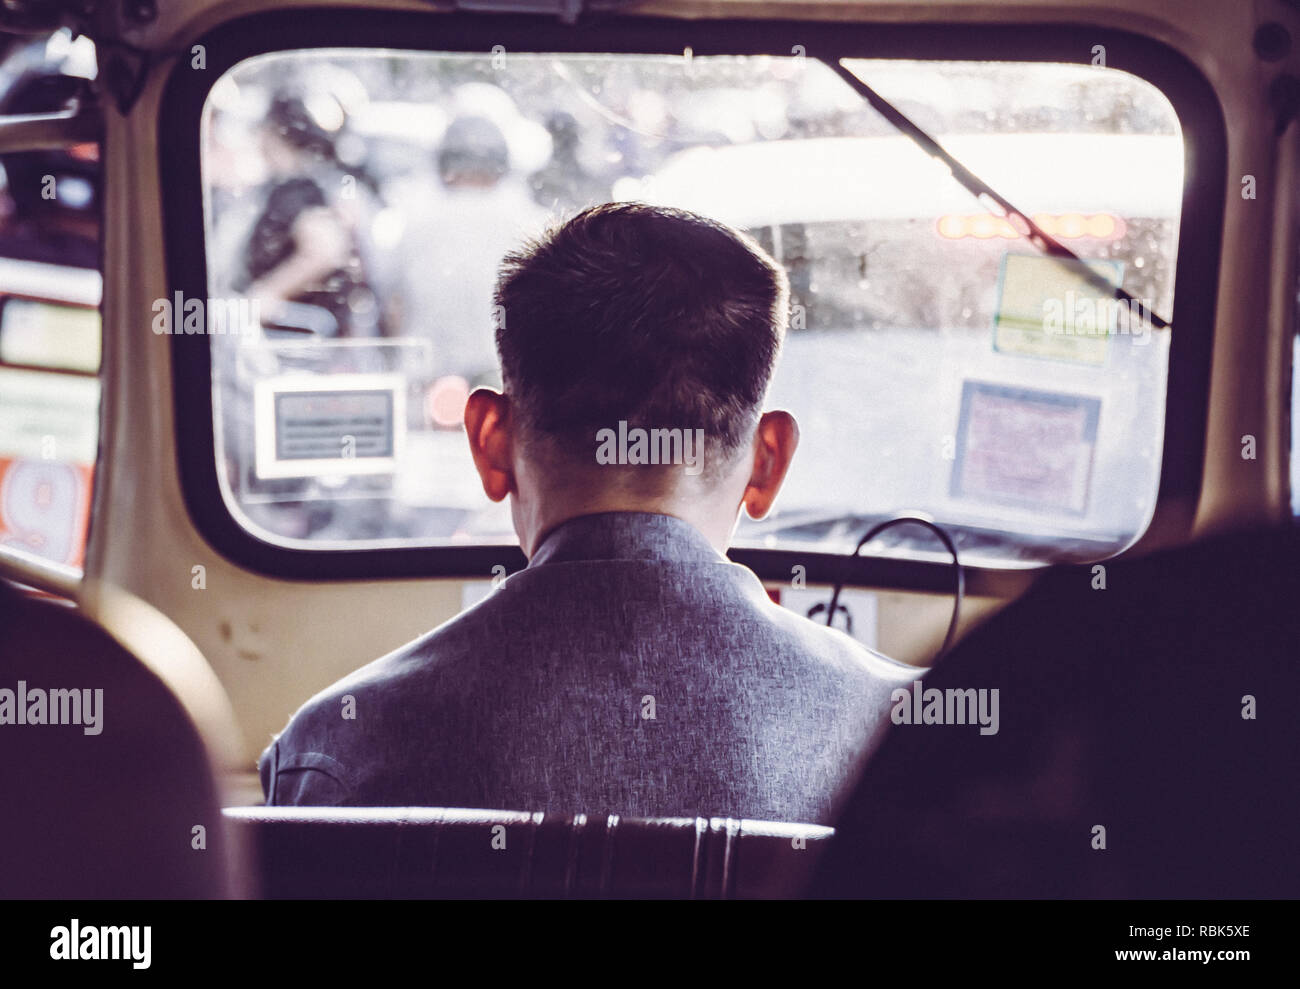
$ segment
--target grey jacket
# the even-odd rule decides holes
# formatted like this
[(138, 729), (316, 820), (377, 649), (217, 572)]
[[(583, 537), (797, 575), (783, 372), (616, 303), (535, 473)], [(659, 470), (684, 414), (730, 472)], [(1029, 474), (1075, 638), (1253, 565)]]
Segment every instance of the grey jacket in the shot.
[(871, 652), (842, 633), (814, 623), (774, 604), (752, 571), (726, 560), (688, 523), (663, 514), (605, 513), (571, 519), (550, 533), (528, 564), (483, 601), (395, 652), (365, 666), (308, 701), (261, 756), (260, 773), (268, 805), (429, 806), (643, 816), (713, 816), (830, 824), (840, 790), (887, 721), (892, 689), (910, 685), (922, 672)]

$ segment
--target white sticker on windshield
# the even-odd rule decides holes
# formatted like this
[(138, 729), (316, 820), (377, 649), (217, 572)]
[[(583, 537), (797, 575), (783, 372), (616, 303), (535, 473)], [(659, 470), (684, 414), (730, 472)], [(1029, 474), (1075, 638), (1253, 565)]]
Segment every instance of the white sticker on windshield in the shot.
[(281, 376), (257, 382), (255, 391), (256, 471), (259, 478), (277, 478), (395, 473), (405, 438), (405, 380), (401, 375), (381, 374)]

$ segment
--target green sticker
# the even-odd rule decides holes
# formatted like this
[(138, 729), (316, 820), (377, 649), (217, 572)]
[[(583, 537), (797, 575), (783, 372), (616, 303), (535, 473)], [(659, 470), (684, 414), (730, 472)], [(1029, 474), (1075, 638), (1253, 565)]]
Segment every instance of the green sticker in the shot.
[[(1110, 337), (1116, 333), (1124, 303), (1094, 285), (1076, 263), (1044, 255), (1005, 254), (1000, 271), (998, 304), (994, 316), (994, 348), (996, 352), (1099, 366), (1107, 362)], [(1082, 263), (1116, 287), (1122, 282), (1123, 262), (1095, 258)]]

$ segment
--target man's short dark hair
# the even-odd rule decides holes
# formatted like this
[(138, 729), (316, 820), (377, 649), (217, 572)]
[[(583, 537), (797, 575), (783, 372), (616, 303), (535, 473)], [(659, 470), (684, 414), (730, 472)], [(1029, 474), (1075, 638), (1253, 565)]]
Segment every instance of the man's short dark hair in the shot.
[(583, 456), (599, 430), (627, 421), (629, 427), (698, 429), (728, 455), (753, 432), (787, 325), (788, 283), (784, 270), (751, 239), (724, 224), (684, 210), (622, 202), (592, 207), (504, 258), (497, 287), (498, 327), (495, 335), (505, 386), (524, 431), (557, 440), (561, 449)]

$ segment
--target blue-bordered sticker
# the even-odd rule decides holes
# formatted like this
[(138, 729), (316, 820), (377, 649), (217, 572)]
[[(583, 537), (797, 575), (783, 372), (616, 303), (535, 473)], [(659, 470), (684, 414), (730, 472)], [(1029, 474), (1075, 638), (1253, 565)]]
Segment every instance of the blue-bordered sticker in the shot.
[(951, 487), (952, 497), (1076, 515), (1086, 514), (1102, 402), (1098, 397), (1011, 387), (968, 379), (963, 385)]

